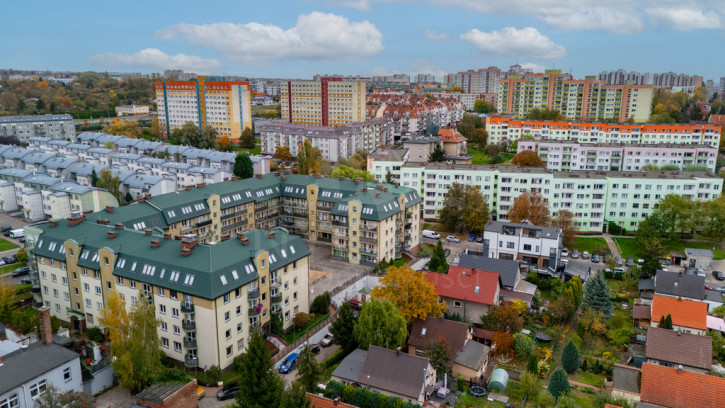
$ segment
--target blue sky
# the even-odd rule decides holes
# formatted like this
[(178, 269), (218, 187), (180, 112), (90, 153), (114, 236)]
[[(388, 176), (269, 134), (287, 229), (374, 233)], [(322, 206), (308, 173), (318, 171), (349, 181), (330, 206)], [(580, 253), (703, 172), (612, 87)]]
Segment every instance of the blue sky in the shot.
[(7, 2), (2, 6), (5, 18), (0, 26), (0, 68), (51, 70), (149, 72), (178, 68), (194, 72), (242, 75), (252, 77), (308, 78), (317, 73), (373, 75), (395, 73), (434, 73), (440, 80), (443, 73), (491, 66), (506, 67), (517, 62), (539, 69), (554, 67), (571, 72), (577, 78), (616, 68), (646, 72), (683, 72), (715, 79), (725, 75), (725, 55), (722, 51), (725, 22), (725, 1), (705, 0), (317, 0), (138, 1), (114, 2), (81, 0), (64, 3), (28, 0)]

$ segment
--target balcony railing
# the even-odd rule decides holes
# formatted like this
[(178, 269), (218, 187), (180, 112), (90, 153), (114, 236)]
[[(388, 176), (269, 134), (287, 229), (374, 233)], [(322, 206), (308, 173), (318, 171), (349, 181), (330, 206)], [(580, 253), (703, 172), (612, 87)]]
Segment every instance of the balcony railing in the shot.
[(196, 223), (196, 227), (198, 228), (201, 227), (208, 225), (210, 225), (212, 222), (211, 218), (210, 220), (203, 221)]
[(333, 220), (332, 223), (332, 225), (338, 226), (342, 226), (346, 227), (349, 225), (347, 221)]
[(185, 359), (185, 366), (188, 368), (194, 368), (198, 367), (198, 358), (196, 357), (186, 356)]
[(183, 343), (185, 348), (188, 349), (197, 349), (197, 343), (195, 339), (184, 338)]
[(378, 239), (374, 237), (370, 237), (362, 236), (359, 238), (361, 242), (376, 243), (378, 242)]
[(377, 226), (369, 224), (361, 224), (360, 227), (361, 230), (372, 231), (377, 231)]
[(278, 294), (276, 295), (272, 295), (271, 298), (271, 303), (275, 304), (283, 302), (282, 301), (282, 294)]
[(260, 314), (262, 309), (263, 308), (258, 308), (255, 306), (256, 307), (252, 307), (248, 308), (248, 312), (249, 316), (256, 316)]
[(347, 251), (348, 249), (348, 245), (346, 244), (333, 243), (333, 245), (332, 245), (334, 249), (344, 250)]
[(195, 321), (183, 320), (182, 323), (182, 328), (186, 331), (194, 331), (196, 330)]
[(316, 239), (318, 240), (316, 241), (329, 243), (331, 242), (331, 238), (329, 237), (319, 237), (319, 235)]
[(360, 253), (365, 254), (373, 255), (377, 255), (373, 248), (372, 249), (361, 247), (360, 249)]
[(181, 312), (184, 313), (194, 313), (194, 304), (183, 302), (181, 304)]
[(251, 322), (253, 321), (250, 321), (250, 329), (260, 328), (259, 327), (261, 326), (260, 321), (256, 320), (258, 321)]
[(248, 298), (251, 299), (255, 299), (260, 297), (260, 293), (259, 289), (252, 289), (248, 291)]
[(277, 279), (273, 280), (271, 280), (270, 285), (271, 288), (277, 288), (281, 287), (281, 280)]

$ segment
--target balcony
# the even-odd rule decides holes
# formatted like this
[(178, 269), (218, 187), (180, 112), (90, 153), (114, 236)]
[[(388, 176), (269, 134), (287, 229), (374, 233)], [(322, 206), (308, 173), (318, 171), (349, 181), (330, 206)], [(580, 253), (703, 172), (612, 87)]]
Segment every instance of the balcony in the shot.
[(256, 299), (260, 297), (260, 292), (258, 288), (254, 288), (256, 289), (249, 289), (248, 292), (248, 298), (251, 299)]
[(198, 359), (197, 357), (187, 356), (185, 358), (185, 366), (188, 368), (197, 368), (198, 366)]
[(332, 257), (334, 259), (335, 259), (348, 262), (349, 260), (348, 256), (345, 256), (337, 254), (333, 254)]
[(361, 224), (360, 227), (361, 230), (372, 231), (377, 231), (377, 226), (369, 224)]
[(259, 308), (255, 306), (256, 307), (250, 307), (248, 308), (248, 312), (249, 316), (256, 316), (260, 314), (262, 309), (260, 306)]
[(360, 249), (360, 253), (364, 254), (373, 255), (377, 255), (377, 254), (374, 249), (367, 248), (361, 247)]
[(282, 302), (282, 294), (278, 294), (276, 295), (272, 295), (271, 298), (271, 303), (276, 304), (278, 304)]
[(330, 206), (324, 205), (317, 205), (317, 210), (322, 211), (331, 211), (334, 207), (334, 205), (328, 205)]
[(195, 309), (194, 308), (194, 304), (191, 303), (181, 302), (181, 312), (187, 314), (194, 313)]
[(30, 288), (30, 292), (33, 294), (40, 294), (41, 292), (41, 288), (38, 286), (33, 286)]
[(197, 349), (197, 343), (195, 339), (184, 338), (183, 343), (185, 348), (190, 350)]
[(318, 236), (316, 239), (319, 242), (323, 242), (330, 243), (332, 238), (328, 237), (327, 238)]
[(362, 236), (358, 239), (362, 242), (363, 242), (373, 243), (374, 244), (378, 242), (378, 239), (375, 237), (368, 237)]
[(331, 225), (338, 226), (348, 227), (348, 222), (346, 221), (333, 220)]
[(250, 325), (249, 323), (250, 329), (259, 329), (261, 325), (259, 321), (250, 321)]
[(334, 249), (342, 250), (347, 251), (348, 249), (348, 245), (346, 244), (333, 243), (333, 245), (332, 245)]
[(211, 219), (209, 220), (203, 221), (196, 223), (196, 226), (197, 228), (209, 225), (213, 222), (212, 221)]
[(279, 280), (273, 279), (275, 280), (271, 280), (270, 285), (271, 288), (277, 288), (281, 287), (281, 281)]
[(195, 321), (183, 320), (182, 322), (182, 326), (183, 330), (188, 331), (194, 331), (196, 330)]

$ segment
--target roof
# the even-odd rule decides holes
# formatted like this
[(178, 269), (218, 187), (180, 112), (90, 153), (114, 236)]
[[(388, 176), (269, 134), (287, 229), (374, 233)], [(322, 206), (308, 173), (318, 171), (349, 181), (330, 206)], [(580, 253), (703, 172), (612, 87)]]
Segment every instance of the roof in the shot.
[(413, 322), (410, 336), (408, 342), (409, 344), (418, 348), (426, 349), (431, 343), (445, 339), (449, 351), (456, 353), (461, 352), (468, 337), (468, 324), (445, 319), (442, 317), (436, 317), (428, 316), (425, 320), (417, 319)]
[(655, 327), (650, 327), (647, 332), (646, 353), (647, 358), (709, 370), (712, 366), (712, 337), (697, 335)]
[(78, 360), (79, 356), (74, 352), (53, 343), (45, 344), (39, 341), (27, 347), (5, 355), (2, 359), (3, 364), (0, 368), (0, 395), (17, 387), (62, 365), (75, 359)]
[(707, 304), (703, 302), (657, 295), (654, 295), (652, 303), (652, 322), (659, 322), (661, 317), (671, 315), (673, 325), (705, 330), (707, 329), (706, 321), (707, 311)]
[(442, 137), (444, 143), (455, 143), (464, 142), (467, 140), (461, 133), (454, 129), (439, 129), (438, 136)]
[(515, 228), (515, 234), (519, 235), (524, 230), (534, 231), (536, 235), (536, 238), (551, 239), (558, 240), (560, 234), (562, 233), (560, 228), (550, 227), (545, 227), (537, 226), (531, 223), (519, 223), (495, 221), (491, 220), (486, 223), (483, 231), (488, 231), (495, 232), (500, 234), (504, 233), (504, 228)]
[(362, 369), (360, 373), (360, 381), (365, 378), (365, 383), (369, 382), (369, 386), (382, 390), (397, 394), (417, 400), (423, 390), (424, 382), (423, 370), (428, 369), (429, 359), (412, 355), (371, 345), (369, 349)]
[(448, 274), (441, 274), (433, 272), (427, 272), (427, 277), (434, 285), (439, 296), (489, 305), (497, 304), (496, 295), (499, 283), (499, 274), (495, 272), (485, 271), (481, 271), (471, 268), (465, 268), (458, 266), (450, 266)]
[(704, 291), (705, 277), (676, 272), (667, 272), (658, 270), (654, 278), (655, 284), (655, 294), (664, 294), (674, 296), (679, 296), (701, 300), (704, 296)]
[(725, 319), (714, 316), (708, 315), (707, 318), (707, 325), (708, 329), (712, 330), (716, 330), (721, 332), (725, 332)]
[(706, 257), (713, 258), (713, 254), (712, 250), (706, 249), (689, 248), (685, 248), (685, 251), (688, 257), (691, 256)]
[(648, 305), (638, 305), (634, 304), (632, 315), (633, 319), (647, 319), (647, 320), (651, 319), (651, 307)]
[(613, 369), (612, 378), (612, 388), (618, 390), (626, 391), (632, 393), (639, 394), (640, 388), (639, 381), (641, 372), (639, 368), (619, 364), (615, 364)]
[(360, 374), (367, 357), (368, 351), (358, 348), (344, 358), (333, 372), (331, 376), (353, 382), (359, 382)]
[(691, 372), (686, 370), (680, 370), (648, 363), (644, 363), (642, 368), (641, 391), (640, 395), (643, 402), (675, 408), (699, 407), (707, 408), (725, 407), (725, 378)]
[(714, 302), (723, 303), (723, 296), (722, 292), (712, 289), (706, 289), (702, 292), (704, 293), (703, 300)]
[(655, 283), (654, 279), (640, 279), (638, 283), (638, 290), (654, 290), (655, 288)]
[(136, 399), (146, 401), (162, 404), (168, 398), (188, 384), (175, 384), (171, 382), (161, 384), (156, 384), (146, 388), (135, 396)]
[(310, 402), (310, 408), (358, 408), (355, 406), (351, 405), (341, 402), (336, 402), (330, 399), (314, 394), (308, 392), (306, 395)]
[(385, 161), (402, 162), (409, 149), (403, 148), (401, 149), (377, 149), (371, 153), (370, 153), (369, 157), (376, 161)]
[(8, 116), (0, 117), (0, 123), (23, 122), (32, 122), (55, 121), (73, 121), (73, 117), (69, 114), (44, 114), (46, 115), (14, 116)]
[(455, 358), (455, 363), (472, 369), (477, 371), (481, 369), (490, 351), (490, 347), (474, 341), (467, 341), (462, 349)]
[(458, 266), (466, 268), (474, 268), (478, 270), (494, 272), (499, 274), (502, 286), (513, 288), (516, 284), (516, 280), (519, 273), (519, 262), (510, 260), (505, 260), (469, 254), (460, 254)]
[(480, 338), (488, 340), (492, 340), (495, 333), (495, 332), (479, 328), (474, 327), (473, 330), (473, 336), (477, 338)]
[(408, 144), (421, 144), (440, 143), (442, 140), (442, 138), (437, 136), (430, 136), (426, 137), (420, 137), (412, 139), (405, 140), (403, 141), (403, 145)]

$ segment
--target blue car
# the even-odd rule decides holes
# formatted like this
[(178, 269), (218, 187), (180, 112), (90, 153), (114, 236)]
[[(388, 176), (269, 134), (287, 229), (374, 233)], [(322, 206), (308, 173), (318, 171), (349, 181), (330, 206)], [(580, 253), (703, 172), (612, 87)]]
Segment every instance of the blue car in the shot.
[(469, 243), (470, 242), (474, 242), (476, 239), (476, 235), (474, 234), (470, 234), (468, 238)]
[(288, 373), (296, 366), (299, 355), (298, 353), (292, 353), (286, 358), (280, 366), (279, 368), (279, 372), (282, 373)]

